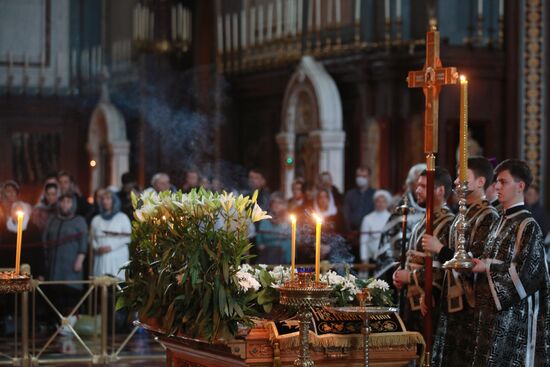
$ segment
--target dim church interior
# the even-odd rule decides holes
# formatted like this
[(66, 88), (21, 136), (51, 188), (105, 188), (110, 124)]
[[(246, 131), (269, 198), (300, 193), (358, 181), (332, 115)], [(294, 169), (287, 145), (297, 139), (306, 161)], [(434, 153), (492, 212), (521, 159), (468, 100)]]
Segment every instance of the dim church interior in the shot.
[[(549, 65), (548, 2), (535, 0), (291, 0), (47, 0), (27, 1), (0, 0), (0, 131), (0, 181), (16, 180), (21, 188), (21, 200), (35, 204), (49, 172), (63, 170), (71, 172), (83, 196), (91, 199), (98, 188), (121, 187), (122, 173), (134, 172), (138, 186), (145, 189), (156, 172), (168, 172), (175, 187), (183, 187), (186, 171), (199, 169), (205, 179), (231, 190), (244, 189), (249, 168), (260, 169), (272, 191), (280, 191), (289, 199), (293, 181), (300, 176), (312, 187), (321, 172), (330, 172), (334, 186), (342, 193), (355, 186), (356, 167), (370, 166), (370, 186), (400, 193), (409, 168), (425, 159), (423, 149), (424, 97), (420, 91), (407, 88), (406, 77), (410, 70), (421, 70), (425, 60), (425, 37), (429, 24), (436, 24), (441, 36), (441, 57), (444, 65), (454, 66), (469, 79), (470, 152), (492, 158), (497, 162), (514, 157), (525, 159), (533, 172), (544, 208), (550, 208), (550, 163), (546, 146), (550, 142), (548, 76)], [(443, 88), (440, 96), (437, 164), (453, 171), (458, 164), (459, 88)]]

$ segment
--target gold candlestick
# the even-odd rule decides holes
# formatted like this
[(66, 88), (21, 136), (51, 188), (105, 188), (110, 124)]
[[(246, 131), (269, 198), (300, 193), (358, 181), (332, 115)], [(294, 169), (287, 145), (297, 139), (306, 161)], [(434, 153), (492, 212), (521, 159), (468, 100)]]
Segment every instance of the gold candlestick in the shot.
[(457, 188), (457, 192), (459, 196), (459, 212), (457, 222), (458, 243), (454, 257), (443, 265), (443, 268), (457, 270), (470, 270), (475, 265), (471, 257), (466, 251), (466, 235), (469, 225), (466, 218), (467, 205), (468, 181), (468, 113), (467, 90), (468, 81), (463, 75), (460, 78), (460, 149), (459, 178), (460, 182)]

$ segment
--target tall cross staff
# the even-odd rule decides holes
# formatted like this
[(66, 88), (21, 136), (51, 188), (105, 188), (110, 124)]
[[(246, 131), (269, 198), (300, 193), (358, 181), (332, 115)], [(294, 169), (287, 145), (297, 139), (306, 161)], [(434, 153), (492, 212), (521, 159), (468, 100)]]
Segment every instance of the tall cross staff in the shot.
[[(440, 58), (440, 40), (439, 33), (433, 25), (426, 35), (426, 59), (423, 69), (418, 71), (410, 71), (407, 78), (408, 88), (422, 88), (425, 96), (424, 135), (424, 150), (426, 155), (427, 173), (426, 225), (425, 233), (432, 235), (433, 231), (432, 226), (434, 209), (433, 205), (435, 165), (435, 155), (438, 151), (438, 118), (439, 94), (442, 86), (457, 83), (458, 75), (455, 67), (443, 67)], [(427, 358), (429, 364), (432, 341), (432, 272), (433, 260), (430, 253), (426, 251), (425, 264), (425, 281), (424, 288), (426, 304), (428, 311), (424, 319), (424, 324)]]

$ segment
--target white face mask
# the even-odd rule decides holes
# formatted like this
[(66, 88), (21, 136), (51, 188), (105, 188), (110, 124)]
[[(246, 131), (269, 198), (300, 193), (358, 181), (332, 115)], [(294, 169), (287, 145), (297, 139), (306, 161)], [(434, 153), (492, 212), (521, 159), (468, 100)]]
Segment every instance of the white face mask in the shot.
[(361, 176), (357, 176), (359, 177), (356, 177), (356, 184), (357, 186), (362, 188), (367, 187), (369, 182), (367, 178)]

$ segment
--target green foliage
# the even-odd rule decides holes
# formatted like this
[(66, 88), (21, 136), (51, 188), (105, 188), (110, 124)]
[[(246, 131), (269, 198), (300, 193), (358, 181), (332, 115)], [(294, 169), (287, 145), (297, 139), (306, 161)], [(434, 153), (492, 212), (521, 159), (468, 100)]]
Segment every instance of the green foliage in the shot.
[(126, 267), (127, 284), (116, 305), (138, 311), (140, 319), (144, 320), (152, 318), (162, 320), (164, 329), (173, 334), (182, 332), (192, 337), (204, 338), (210, 341), (221, 338), (227, 338), (236, 333), (238, 323), (249, 323), (249, 316), (255, 312), (257, 294), (251, 290), (242, 290), (237, 276), (239, 265), (249, 258), (248, 226), (251, 220), (262, 220), (267, 216), (247, 197), (236, 197), (226, 194), (216, 194), (199, 189), (188, 194), (163, 192), (159, 194), (145, 193), (138, 199), (133, 200), (136, 204), (136, 219), (133, 223), (132, 238), (130, 245), (131, 260)]

